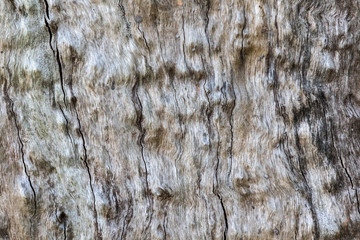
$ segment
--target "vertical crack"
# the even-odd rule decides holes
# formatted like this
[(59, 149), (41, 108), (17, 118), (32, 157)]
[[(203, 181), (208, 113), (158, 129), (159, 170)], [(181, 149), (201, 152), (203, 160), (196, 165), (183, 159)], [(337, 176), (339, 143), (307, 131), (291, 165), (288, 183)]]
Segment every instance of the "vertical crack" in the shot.
[(68, 218), (66, 214), (63, 212), (62, 211), (58, 217), (57, 213), (57, 209), (59, 208), (56, 207), (55, 215), (58, 222), (62, 225), (63, 225), (63, 230), (64, 240), (68, 239), (67, 238), (67, 218)]
[(121, 13), (122, 13), (122, 17), (125, 22), (126, 26), (127, 33), (127, 37), (129, 37), (129, 39), (132, 35), (131, 34), (131, 27), (129, 21), (128, 21), (125, 8), (123, 4), (123, 0), (119, 0), (119, 5), (118, 3)]
[(183, 43), (183, 54), (185, 65), (189, 73), (190, 69), (186, 59), (186, 52), (185, 47), (186, 39), (184, 26), (185, 24), (184, 12), (182, 15), (182, 22), (183, 38), (184, 38)]
[(50, 26), (49, 22), (48, 22), (50, 18), (49, 15), (49, 6), (47, 0), (44, 0), (45, 10), (45, 14), (44, 19), (45, 25), (48, 30), (50, 36), (49, 43), (50, 47), (54, 54), (55, 54), (55, 52), (52, 46), (52, 40), (53, 36)]
[(89, 183), (93, 199), (93, 207), (95, 222), (96, 239), (102, 239), (101, 235), (98, 228), (98, 217), (96, 207), (96, 200), (93, 187), (92, 181), (92, 177), (90, 169), (88, 164), (88, 160), (86, 144), (84, 135), (82, 131), (82, 126), (79, 118), (78, 113), (76, 106), (76, 99), (74, 96), (72, 99), (73, 105), (74, 111), (75, 109), (76, 116), (78, 123), (79, 128), (78, 130), (82, 140), (84, 153), (84, 157), (83, 161), (86, 167), (88, 173), (89, 179)]
[(67, 226), (65, 221), (64, 226), (64, 240), (68, 239), (67, 238)]
[(360, 214), (360, 205), (359, 200), (358, 193), (357, 189), (354, 189), (355, 191), (357, 206), (358, 211)]
[[(129, 204), (126, 215), (124, 220), (121, 234), (120, 239), (121, 240), (125, 238), (126, 238), (126, 231), (125, 231), (131, 220), (133, 215), (133, 209), (132, 204)], [(132, 202), (132, 199), (131, 200)]]
[(223, 200), (220, 194), (218, 193), (216, 193), (217, 197), (219, 198), (220, 202), (223, 212), (224, 219), (225, 223), (225, 227), (223, 235), (224, 236), (224, 240), (226, 240), (227, 239), (228, 225), (227, 213), (224, 205)]
[(47, 1), (48, 0), (44, 0), (45, 7), (45, 11), (47, 19), (49, 19), (49, 5)]
[[(341, 154), (337, 149), (334, 138), (333, 128), (333, 121), (330, 121), (330, 125), (331, 125), (330, 131), (332, 139), (333, 146), (340, 160), (342, 168), (343, 168), (351, 184), (351, 188), (355, 191), (357, 208), (358, 213), (360, 214), (360, 206), (357, 188), (358, 187), (354, 186), (352, 178), (347, 168), (346, 168), (342, 158), (341, 159)], [(354, 105), (352, 101), (352, 95), (348, 95), (347, 100), (349, 102), (352, 113), (353, 114), (358, 118), (359, 118), (359, 115), (354, 107)], [(347, 70), (347, 79), (348, 81), (351, 75), (351, 64), (350, 64)], [(350, 53), (350, 63), (352, 63), (353, 62), (354, 54)], [(348, 190), (349, 195), (349, 199), (350, 198), (350, 194)], [(351, 199), (350, 200), (350, 202), (352, 202)], [(344, 103), (346, 104), (345, 106), (348, 104)]]
[(200, 7), (202, 14), (204, 18), (205, 25), (204, 27), (205, 35), (208, 45), (208, 51), (210, 56), (211, 54), (211, 46), (209, 38), (208, 30), (209, 20), (209, 13), (211, 5), (211, 0), (205, 0), (205, 3), (197, 2), (196, 0), (196, 2)]
[[(304, 191), (305, 198), (309, 205), (312, 218), (314, 225), (314, 230), (313, 235), (314, 233), (313, 239), (320, 239), (320, 226), (318, 217), (316, 209), (313, 202), (313, 193), (311, 188), (306, 177), (307, 165), (307, 160), (304, 154), (304, 150), (303, 150), (299, 139), (298, 130), (300, 119), (304, 113), (299, 115), (299, 113), (294, 112), (294, 123), (293, 127), (294, 129), (295, 145), (298, 158), (299, 169), (303, 179)], [(300, 54), (304, 59), (301, 65), (300, 75), (301, 77), (300, 88), (307, 87), (307, 82), (306, 75), (308, 67), (309, 60), (311, 56), (308, 48), (309, 42), (309, 24), (305, 23), (307, 26), (307, 31), (306, 36), (304, 40), (304, 44), (301, 44), (301, 49), (305, 48), (304, 49), (304, 53)], [(306, 22), (301, 13), (300, 18)], [(285, 117), (283, 117), (285, 126), (286, 124)], [(308, 118), (307, 120), (310, 127), (311, 125)]]
[(151, 192), (151, 191), (149, 187), (148, 178), (148, 170), (144, 155), (144, 140), (146, 132), (142, 124), (143, 118), (143, 108), (140, 99), (138, 95), (138, 88), (140, 83), (140, 79), (138, 75), (137, 74), (135, 83), (132, 89), (132, 101), (133, 101), (137, 117), (136, 122), (140, 135), (138, 141), (138, 145), (140, 146), (141, 150), (141, 156), (145, 171), (145, 184), (146, 186), (145, 195), (149, 202), (150, 207), (149, 205), (150, 211), (148, 208), (148, 214), (147, 219), (148, 217), (148, 223), (143, 232), (148, 230), (149, 227), (152, 220), (153, 212), (152, 207), (153, 209), (153, 202), (151, 196), (150, 198)]
[(21, 155), (22, 162), (24, 170), (24, 172), (26, 176), (33, 195), (34, 205), (34, 212), (31, 219), (30, 220), (31, 227), (30, 231), (32, 232), (33, 224), (33, 219), (37, 212), (37, 197), (36, 192), (34, 187), (29, 173), (25, 162), (24, 144), (22, 140), (20, 132), (20, 128), (14, 108), (14, 103), (13, 101), (8, 94), (7, 83), (6, 79), (4, 78), (5, 81), (3, 89), (4, 91), (4, 98), (7, 104), (7, 108), (10, 114), (10, 115), (14, 120), (14, 124), (16, 128), (17, 132), (17, 135), (19, 143)]
[[(215, 188), (213, 185), (213, 192), (215, 196), (219, 199), (223, 212), (224, 220), (225, 224), (224, 233), (224, 239), (226, 240), (227, 238), (228, 226), (227, 213), (221, 196), (219, 191), (218, 170), (220, 162), (219, 153), (220, 144), (220, 140), (219, 136), (220, 136), (218, 129), (217, 130), (217, 134), (218, 140), (216, 152), (216, 161), (217, 159), (215, 170), (215, 178), (216, 184)], [(203, 86), (203, 88), (207, 101), (206, 115), (207, 119), (207, 124), (209, 135), (209, 141), (210, 143), (209, 148), (210, 150), (212, 145), (211, 140), (212, 133), (211, 126), (211, 116), (214, 110), (214, 107), (210, 100), (209, 96), (210, 92), (205, 89), (205, 86), (207, 82), (206, 77)], [(203, 68), (204, 70), (208, 70), (205, 66), (205, 62), (202, 56), (201, 57)]]
[(58, 104), (60, 110), (64, 118), (66, 123), (65, 128), (66, 126), (66, 133), (70, 139), (70, 140), (72, 144), (73, 146), (73, 143), (74, 145), (73, 140), (70, 134), (69, 126), (69, 122), (60, 104)]
[(24, 146), (23, 142), (20, 135), (20, 130), (15, 113), (14, 109), (14, 105), (11, 99), (9, 97), (9, 99), (11, 102), (11, 110), (14, 120), (15, 125), (17, 130), (18, 139), (20, 143), (20, 147), (22, 159), (23, 164), (25, 173), (28, 179), (29, 184), (32, 190), (34, 199), (34, 206), (35, 210), (33, 216), (35, 216), (37, 209), (36, 193), (34, 188), (29, 174), (27, 168), (25, 161)]
[[(315, 233), (314, 239), (319, 239), (320, 237), (320, 228), (316, 211), (313, 204), (313, 200), (312, 191), (308, 183), (306, 176), (306, 160), (303, 156), (303, 152), (301, 148), (300, 142), (298, 134), (298, 127), (296, 123), (295, 126), (295, 140), (297, 151), (299, 167), (303, 179), (305, 194), (307, 201), (309, 205), (312, 216), (312, 217), (314, 224), (314, 229)], [(295, 123), (297, 120), (296, 118)]]
[(299, 230), (299, 213), (296, 213), (295, 216), (295, 225), (294, 236), (295, 240), (299, 239), (298, 238)]
[(137, 27), (140, 33), (141, 33), (144, 40), (144, 41), (150, 55), (150, 49), (148, 43), (148, 42), (145, 36), (144, 31), (141, 30), (139, 25), (141, 24), (138, 24), (138, 27)]
[[(230, 157), (230, 163), (228, 167), (227, 176), (227, 180), (228, 186), (230, 186), (230, 182), (229, 184), (233, 160), (233, 143), (234, 139), (233, 124), (233, 113), (236, 103), (236, 98), (234, 81), (233, 70), (231, 67), (230, 72), (230, 76), (231, 92), (233, 100), (229, 100), (232, 101), (234, 102), (231, 104), (230, 110), (228, 113), (229, 122), (230, 128), (230, 149), (228, 150)], [(223, 93), (226, 99), (226, 105), (229, 101), (228, 97)], [(221, 58), (222, 66), (224, 66), (222, 56)], [(222, 77), (224, 75), (226, 75), (222, 73)], [(224, 68), (223, 71), (224, 73)]]
[[(229, 181), (232, 168), (233, 158), (233, 147), (234, 139), (233, 122), (233, 113), (236, 103), (236, 96), (234, 88), (233, 80), (233, 76), (232, 76), (231, 77), (232, 81), (231, 79), (232, 88), (234, 93), (235, 99), (234, 98), (234, 103), (231, 108), (230, 113), (230, 117), (229, 121), (230, 127), (231, 136), (230, 147), (230, 166), (228, 174), (228, 183)], [(231, 71), (232, 73), (232, 69)], [(231, 76), (232, 74), (231, 72)]]
[(275, 14), (275, 18), (274, 22), (276, 30), (276, 31), (277, 40), (276, 38), (277, 46), (279, 46), (279, 35), (278, 20), (278, 11), (279, 11), (277, 7), (277, 3), (276, 1), (275, 9), (276, 13)]
[(55, 56), (55, 52), (52, 46), (52, 40), (53, 36), (50, 26), (46, 17), (44, 17), (44, 19), (45, 25), (49, 33), (49, 45), (51, 49)]
[(330, 121), (330, 130), (333, 146), (337, 154), (339, 159), (340, 159), (340, 163), (345, 173), (348, 178), (351, 185), (351, 190), (352, 188), (355, 192), (356, 198), (357, 210), (360, 215), (360, 205), (359, 201), (357, 188), (355, 187), (351, 176), (348, 170), (345, 165), (343, 160), (340, 154), (337, 149), (334, 138), (333, 127), (333, 123), (334, 122)]
[(55, 54), (59, 69), (59, 73), (60, 77), (61, 86), (63, 94), (63, 99), (65, 106), (67, 106), (66, 101), (66, 96), (64, 88), (64, 83), (62, 67), (61, 58), (59, 51), (56, 45), (56, 54)]
[[(47, 27), (50, 37), (49, 44), (57, 63), (59, 72), (60, 80), (61, 87), (63, 95), (63, 100), (65, 107), (67, 107), (65, 90), (61, 57), (57, 45), (55, 49), (52, 46), (52, 40), (53, 36), (50, 25), (48, 22), (49, 16), (49, 6), (46, 0), (44, 0), (46, 16), (44, 18), (46, 27)], [(94, 212), (95, 224), (96, 238), (101, 238), (98, 227), (98, 223), (96, 205), (96, 201), (92, 183), (92, 178), (89, 166), (87, 160), (87, 151), (85, 143), (85, 139), (81, 129), (81, 124), (76, 107), (76, 99), (74, 96), (72, 99), (73, 105), (76, 115), (79, 127), (79, 133), (81, 136), (83, 144), (84, 156), (84, 162), (89, 176), (90, 186), (92, 194), (93, 200), (93, 208)], [(59, 105), (60, 110), (66, 122), (66, 131), (73, 145), (73, 141), (70, 134), (69, 127), (69, 123), (67, 118), (60, 104)]]
[(210, 4), (211, 1), (209, 0), (206, 1), (205, 19), (205, 33), (208, 45), (209, 56), (210, 54), (211, 56), (211, 47), (209, 37), (208, 31), (209, 19), (209, 13), (211, 5)]
[(241, 36), (242, 40), (240, 54), (241, 59), (243, 64), (244, 64), (244, 58), (245, 60), (244, 51), (244, 33), (247, 23), (246, 13), (245, 10), (245, 6), (243, 6), (243, 8), (244, 22), (241, 32)]
[[(49, 38), (49, 45), (52, 51), (58, 65), (60, 79), (61, 87), (63, 95), (63, 101), (66, 108), (66, 97), (65, 93), (63, 76), (61, 60), (61, 56), (60, 56), (58, 48), (56, 46), (56, 52), (52, 45), (52, 41), (53, 35), (49, 22), (48, 23), (49, 17), (49, 6), (46, 0), (44, 0), (46, 16), (44, 16), (44, 19), (47, 30), (48, 28)], [(65, 120), (66, 124), (66, 130), (67, 134), (69, 137), (73, 146), (74, 146), (73, 140), (72, 139), (70, 135), (69, 128), (69, 123), (64, 111), (63, 110), (60, 104), (58, 104), (61, 112)]]
[(162, 224), (164, 233), (164, 238), (162, 239), (166, 240), (167, 238), (166, 226), (167, 218), (167, 212), (165, 208), (165, 212), (163, 222)]
[(218, 129), (217, 130), (218, 142), (217, 146), (216, 155), (217, 161), (215, 173), (216, 185), (216, 189), (215, 193), (213, 189), (213, 191), (218, 198), (220, 202), (223, 212), (224, 219), (225, 223), (224, 234), (223, 232), (224, 240), (228, 239), (227, 238), (228, 226), (227, 213), (224, 205), (223, 200), (220, 194), (219, 189), (218, 170), (220, 162), (219, 154), (220, 144), (220, 135)]

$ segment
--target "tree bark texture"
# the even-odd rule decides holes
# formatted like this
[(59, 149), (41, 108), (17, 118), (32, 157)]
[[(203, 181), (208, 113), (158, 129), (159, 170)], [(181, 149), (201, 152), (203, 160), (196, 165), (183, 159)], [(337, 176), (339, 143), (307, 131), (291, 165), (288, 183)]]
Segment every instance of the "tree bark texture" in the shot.
[(297, 0), (291, 1), (260, 0), (0, 0), (0, 112), (0, 239), (360, 239), (359, 189), (360, 185), (360, 96), (359, 65), (360, 9), (358, 0)]

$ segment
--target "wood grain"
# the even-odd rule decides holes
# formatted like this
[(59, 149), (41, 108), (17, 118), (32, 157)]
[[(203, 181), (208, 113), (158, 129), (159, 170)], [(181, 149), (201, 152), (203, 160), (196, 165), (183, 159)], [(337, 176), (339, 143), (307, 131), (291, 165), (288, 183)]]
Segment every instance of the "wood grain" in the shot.
[(54, 0), (2, 0), (0, 4), (0, 177), (0, 239), (358, 239), (360, 214), (359, 196), (360, 118), (359, 72), (360, 50), (359, 2), (355, 0), (334, 1), (214, 0), (103, 0), (64, 1)]

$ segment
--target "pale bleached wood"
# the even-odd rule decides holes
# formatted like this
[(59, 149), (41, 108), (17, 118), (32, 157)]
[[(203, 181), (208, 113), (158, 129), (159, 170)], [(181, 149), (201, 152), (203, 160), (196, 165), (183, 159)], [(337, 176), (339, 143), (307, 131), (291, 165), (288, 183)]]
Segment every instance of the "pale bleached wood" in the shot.
[(355, 0), (338, 1), (212, 0), (104, 0), (63, 1), (57, 0), (2, 0), (0, 4), (0, 98), (0, 239), (358, 239), (360, 210), (358, 197), (359, 177), (359, 59), (359, 2)]

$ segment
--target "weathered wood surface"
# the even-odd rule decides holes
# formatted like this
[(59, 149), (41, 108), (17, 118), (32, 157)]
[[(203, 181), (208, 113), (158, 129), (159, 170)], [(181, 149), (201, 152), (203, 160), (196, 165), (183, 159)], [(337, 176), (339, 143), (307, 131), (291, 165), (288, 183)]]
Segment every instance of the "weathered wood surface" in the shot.
[(360, 151), (359, 30), (360, 9), (358, 0), (329, 1), (221, 0), (103, 0), (62, 1), (58, 0), (1, 0), (0, 5), (0, 111), (0, 239), (360, 239), (360, 215), (358, 191), (360, 185), (359, 164)]

